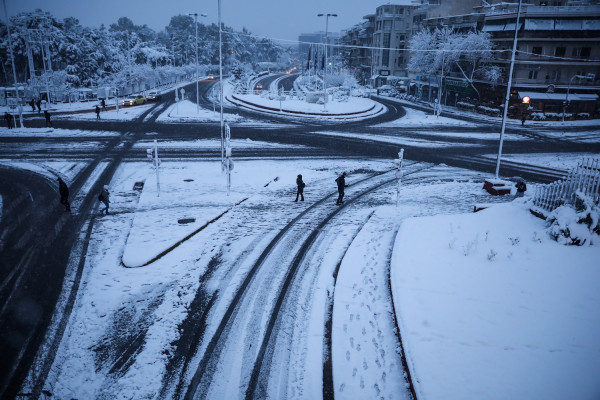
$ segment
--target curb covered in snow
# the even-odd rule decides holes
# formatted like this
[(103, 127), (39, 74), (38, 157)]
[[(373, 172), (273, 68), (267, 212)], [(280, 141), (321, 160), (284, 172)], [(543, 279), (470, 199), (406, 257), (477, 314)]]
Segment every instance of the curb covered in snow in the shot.
[(245, 107), (256, 111), (260, 111), (279, 114), (280, 115), (291, 114), (292, 116), (311, 117), (328, 117), (336, 119), (342, 119), (363, 117), (376, 115), (384, 110), (384, 106), (375, 104), (368, 109), (349, 113), (324, 113), (308, 112), (293, 110), (281, 109), (256, 104), (239, 98), (234, 95), (226, 96), (226, 99), (233, 104), (241, 107)]

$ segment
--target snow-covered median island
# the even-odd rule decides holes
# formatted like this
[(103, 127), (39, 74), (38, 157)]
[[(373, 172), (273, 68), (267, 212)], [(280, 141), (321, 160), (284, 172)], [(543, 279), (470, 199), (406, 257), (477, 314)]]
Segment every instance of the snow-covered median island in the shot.
[(423, 399), (597, 399), (600, 395), (600, 312), (600, 295), (598, 291), (600, 248), (596, 245), (579, 247), (560, 245), (548, 236), (545, 222), (531, 215), (523, 202), (516, 201), (508, 204), (498, 205), (475, 214), (434, 216), (407, 219), (401, 224), (393, 253), (391, 279), (394, 301), (403, 341), (418, 398)]

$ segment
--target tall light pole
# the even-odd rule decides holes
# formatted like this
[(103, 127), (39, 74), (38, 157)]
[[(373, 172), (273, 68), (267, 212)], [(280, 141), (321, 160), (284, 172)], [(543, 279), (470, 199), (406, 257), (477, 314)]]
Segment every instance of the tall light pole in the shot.
[(566, 108), (567, 108), (569, 95), (570, 89), (573, 79), (577, 78), (580, 79), (586, 79), (587, 77), (583, 75), (578, 75), (576, 74), (570, 78), (567, 91), (566, 94), (566, 98), (563, 104), (562, 122), (564, 122), (565, 118)]
[(9, 51), (12, 65), (14, 82), (15, 86), (15, 94), (17, 101), (17, 108), (19, 111), (19, 119), (21, 128), (23, 128), (22, 106), (20, 108), (20, 99), (19, 95), (18, 88), (17, 78), (13, 52), (11, 36), (9, 16), (8, 15), (6, 5), (6, 0), (3, 0), (3, 5), (4, 11), (6, 18), (8, 39), (9, 45)]
[(521, 8), (521, 0), (519, 0), (517, 13), (517, 17), (514, 35), (513, 46), (509, 71), (509, 77), (508, 81), (504, 106), (499, 145), (495, 175), (496, 179), (499, 177), (499, 173), (501, 158), (503, 143), (504, 131), (505, 133), (506, 120), (510, 95), (510, 89), (512, 82), (512, 77), (514, 66), (515, 55), (517, 46), (517, 40), (519, 27), (519, 23)]
[(207, 17), (207, 15), (203, 13), (200, 14), (196, 13), (188, 13), (188, 15), (192, 16), (192, 14), (195, 18), (195, 49), (196, 55), (195, 59), (196, 65), (196, 73), (195, 71), (196, 79), (196, 96), (197, 110), (197, 114), (199, 111), (199, 93), (198, 70), (198, 30), (197, 19), (198, 15), (202, 16), (203, 17)]
[(223, 126), (224, 122), (223, 117), (223, 86), (222, 63), (222, 35), (221, 12), (221, 0), (218, 0), (218, 14), (219, 36), (219, 78), (220, 100), (220, 125), (221, 147), (221, 164), (223, 168), (224, 156), (224, 130)]
[(318, 14), (319, 17), (324, 16), (326, 17), (326, 21), (325, 42), (325, 50), (324, 54), (325, 60), (325, 64), (323, 72), (323, 80), (324, 102), (324, 108), (326, 111), (326, 105), (328, 100), (326, 88), (326, 80), (327, 60), (327, 56), (328, 34), (328, 19), (330, 16), (335, 17), (337, 17), (337, 14), (330, 13), (324, 14), (320, 13), (322, 14)]

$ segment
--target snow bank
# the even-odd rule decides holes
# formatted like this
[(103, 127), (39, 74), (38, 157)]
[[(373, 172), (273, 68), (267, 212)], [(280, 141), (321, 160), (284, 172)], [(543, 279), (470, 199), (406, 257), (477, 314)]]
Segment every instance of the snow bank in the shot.
[(444, 399), (450, 392), (455, 399), (564, 399), (568, 398), (589, 399), (598, 398), (600, 394), (598, 375), (600, 368), (600, 295), (598, 291), (600, 246), (577, 247), (559, 245), (547, 235), (545, 222), (531, 215), (521, 200), (472, 214), (412, 218), (403, 222), (397, 237), (392, 259), (391, 284), (403, 341), (419, 399)]

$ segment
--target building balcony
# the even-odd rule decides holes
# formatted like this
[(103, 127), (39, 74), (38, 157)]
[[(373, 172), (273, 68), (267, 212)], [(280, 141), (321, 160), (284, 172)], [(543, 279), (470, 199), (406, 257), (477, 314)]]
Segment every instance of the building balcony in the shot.
[[(524, 18), (528, 16), (533, 17), (540, 17), (545, 16), (557, 18), (558, 17), (586, 17), (600, 14), (600, 5), (572, 6), (539, 6), (524, 4), (522, 4), (521, 11), (521, 17)], [(517, 14), (518, 5), (515, 3), (504, 3), (500, 4), (494, 5), (492, 9), (485, 9), (484, 11), (487, 17), (503, 16)]]

